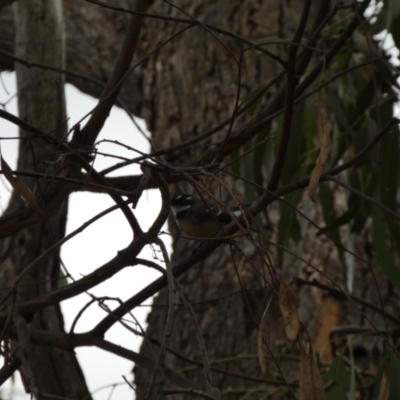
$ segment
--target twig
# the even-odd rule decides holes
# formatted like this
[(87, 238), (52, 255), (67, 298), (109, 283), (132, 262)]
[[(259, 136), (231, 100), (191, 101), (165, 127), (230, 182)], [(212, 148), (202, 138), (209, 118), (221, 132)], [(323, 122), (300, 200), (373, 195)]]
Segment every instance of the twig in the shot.
[(213, 392), (212, 379), (211, 372), (210, 363), (206, 346), (204, 340), (201, 328), (197, 321), (196, 316), (192, 307), (189, 301), (184, 293), (182, 288), (177, 280), (174, 281), (178, 290), (181, 298), (191, 317), (195, 330), (197, 340), (200, 350), (203, 361), (202, 365), (204, 369), (205, 380), (207, 389), (207, 393), (212, 396)]
[(28, 351), (29, 345), (29, 335), (28, 326), (26, 321), (20, 312), (19, 307), (14, 314), (14, 319), (15, 325), (18, 335), (19, 347), (17, 351), (17, 356), (20, 360), (22, 364), (25, 377), (26, 377), (29, 387), (29, 388), (35, 396), (35, 397), (39, 399), (39, 391), (34, 378), (33, 372), (30, 366), (25, 353), (29, 352)]
[[(39, 263), (41, 261), (54, 251), (60, 247), (65, 243), (83, 231), (89, 226), (107, 214), (120, 208), (123, 204), (117, 204), (111, 207), (110, 207), (87, 221), (78, 228), (57, 242), (42, 253), (23, 270), (15, 279), (14, 284), (14, 288), (16, 288), (24, 277), (34, 269)], [(126, 200), (121, 203), (126, 204), (130, 202), (130, 200)]]
[[(99, 100), (99, 104), (94, 111), (90, 119), (80, 133), (78, 143), (86, 145), (92, 145), (104, 124), (115, 101), (118, 95), (120, 86), (120, 81), (126, 74), (129, 69), (131, 61), (136, 50), (139, 37), (143, 21), (143, 16), (137, 15), (131, 15), (120, 53), (116, 62), (116, 64)], [(147, 0), (135, 0), (135, 9), (140, 12), (145, 11), (147, 4)]]
[(339, 290), (321, 283), (314, 278), (312, 281), (309, 281), (298, 277), (294, 279), (300, 284), (311, 286), (320, 288), (327, 291), (332, 294), (341, 298), (351, 298), (354, 302), (359, 303), (377, 312), (395, 323), (400, 326), (400, 319), (387, 312), (381, 308), (363, 299), (348, 293), (343, 290)]
[(12, 376), (15, 372), (22, 364), (22, 363), (21, 359), (17, 356), (15, 356), (9, 363), (3, 366), (0, 370), (0, 386), (2, 386), (4, 382)]
[(290, 137), (293, 114), (297, 80), (296, 73), (296, 57), (298, 49), (297, 43), (300, 43), (302, 37), (306, 26), (311, 4), (311, 0), (305, 0), (302, 14), (295, 34), (293, 38), (292, 43), (289, 49), (289, 57), (286, 72), (286, 87), (284, 105), (284, 110), (282, 132), (278, 147), (274, 164), (272, 170), (270, 180), (268, 186), (268, 191), (274, 191), (278, 186), (280, 178), (286, 158), (286, 154)]
[(164, 355), (164, 352), (172, 332), (172, 327), (174, 311), (174, 301), (176, 296), (176, 292), (175, 283), (169, 259), (168, 253), (164, 244), (160, 238), (156, 238), (154, 241), (161, 249), (166, 267), (166, 274), (168, 282), (169, 295), (168, 308), (163, 337), (159, 349), (154, 366), (151, 376), (149, 385), (146, 394), (145, 398), (150, 399), (154, 387), (157, 371), (161, 366)]
[(165, 389), (161, 391), (163, 392), (162, 393), (166, 395), (183, 394), (187, 395), (198, 396), (206, 399), (215, 400), (215, 397), (207, 393), (200, 390), (192, 389)]
[(128, 9), (121, 7), (115, 7), (100, 1), (96, 0), (85, 0), (86, 2), (98, 5), (102, 7), (125, 13), (140, 15), (149, 18), (158, 19), (170, 22), (175, 22), (189, 24), (193, 24), (194, 21), (196, 25), (201, 25), (209, 29), (225, 35), (254, 48), (268, 56), (284, 66), (285, 62), (278, 56), (263, 47), (259, 44), (257, 44), (239, 35), (221, 28), (217, 26), (199, 21), (180, 18), (170, 17), (155, 14), (151, 14)]
[(390, 215), (397, 220), (400, 221), (400, 215), (399, 215), (383, 204), (374, 199), (353, 187), (338, 179), (332, 176), (326, 176), (326, 179), (335, 183), (343, 187), (356, 195), (360, 198), (380, 208), (386, 213)]

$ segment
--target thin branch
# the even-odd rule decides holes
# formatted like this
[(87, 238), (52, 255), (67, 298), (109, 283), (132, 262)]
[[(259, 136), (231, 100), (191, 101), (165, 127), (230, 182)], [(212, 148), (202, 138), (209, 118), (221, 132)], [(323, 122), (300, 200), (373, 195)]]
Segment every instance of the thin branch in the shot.
[(374, 199), (353, 187), (338, 179), (332, 176), (326, 176), (326, 179), (330, 181), (334, 182), (339, 185), (351, 192), (353, 193), (360, 198), (372, 204), (373, 204), (381, 209), (386, 213), (390, 215), (397, 220), (400, 221), (400, 215), (396, 213), (389, 208), (383, 204)]
[[(137, 15), (132, 15), (130, 19), (123, 43), (116, 64), (99, 100), (99, 104), (94, 111), (90, 119), (80, 133), (78, 142), (87, 145), (92, 145), (103, 126), (118, 95), (120, 87), (121, 80), (129, 70), (130, 64), (136, 49), (143, 22), (143, 16)], [(140, 12), (144, 12), (147, 7), (147, 0), (135, 0), (135, 9)]]
[(85, 75), (69, 70), (61, 68), (58, 68), (52, 65), (34, 62), (18, 57), (13, 54), (0, 49), (0, 56), (11, 59), (13, 61), (21, 64), (31, 68), (36, 67), (44, 70), (48, 70), (57, 72), (87, 81), (95, 84), (100, 87), (104, 88), (105, 84), (102, 82), (92, 78), (92, 77)]
[(168, 283), (168, 305), (167, 316), (164, 329), (163, 338), (159, 347), (158, 353), (155, 361), (153, 370), (149, 381), (150, 381), (145, 397), (146, 399), (150, 399), (152, 392), (154, 388), (157, 372), (160, 368), (164, 357), (164, 353), (172, 333), (173, 318), (174, 312), (174, 301), (177, 293), (170, 263), (168, 253), (164, 244), (160, 238), (156, 238), (154, 243), (158, 245), (161, 249), (166, 267), (166, 275)]
[(100, 1), (96, 0), (85, 0), (86, 2), (98, 5), (104, 8), (111, 9), (115, 11), (132, 14), (139, 15), (144, 17), (163, 20), (169, 22), (176, 22), (180, 23), (189, 24), (201, 25), (211, 30), (232, 38), (242, 43), (252, 47), (263, 53), (276, 61), (284, 66), (286, 66), (285, 62), (278, 56), (266, 49), (261, 45), (253, 42), (239, 35), (208, 23), (206, 23), (193, 19), (187, 19), (171, 17), (161, 15), (153, 14), (131, 10), (121, 7), (115, 7)]
[(361, 304), (366, 307), (373, 310), (382, 315), (389, 320), (390, 320), (400, 326), (400, 319), (389, 313), (384, 310), (380, 307), (363, 299), (346, 292), (343, 289), (341, 290), (323, 284), (314, 278), (312, 281), (309, 281), (301, 278), (295, 277), (295, 281), (302, 285), (306, 285), (316, 287), (326, 291), (332, 294), (341, 298), (346, 299), (351, 298), (355, 302)]
[[(74, 171), (81, 167), (86, 170), (94, 180), (106, 186), (110, 186), (105, 178), (96, 171), (78, 152), (73, 150), (68, 143), (59, 140), (25, 122), (21, 119), (3, 110), (0, 110), (0, 117), (4, 118), (26, 130), (37, 134), (49, 141), (53, 145), (67, 151), (77, 163), (70, 161), (69, 165), (64, 166), (70, 175), (71, 173), (70, 168)], [(2, 226), (0, 237), (5, 237), (25, 227), (32, 225), (37, 222), (40, 222), (43, 218), (39, 215), (30, 207), (25, 207), (24, 209), (13, 212), (1, 217), (0, 219)], [(59, 206), (65, 198), (72, 190), (71, 185), (65, 185), (57, 188), (54, 192), (48, 194), (41, 203), (46, 207), (46, 211), (45, 215), (48, 217), (58, 211)], [(123, 204), (121, 208), (135, 235), (139, 235), (142, 231), (130, 208)], [(123, 201), (121, 197), (113, 193), (109, 193), (113, 200), (117, 203), (122, 203)]]
[(135, 265), (137, 255), (142, 251), (143, 247), (149, 243), (145, 234), (140, 234), (134, 238), (130, 245), (118, 253), (115, 257), (94, 271), (79, 280), (55, 290), (45, 295), (40, 296), (25, 303), (22, 306), (23, 311), (29, 313), (34, 313), (45, 307), (58, 303), (62, 301), (80, 294), (110, 278), (125, 267)]
[(18, 308), (14, 314), (14, 320), (18, 338), (19, 346), (17, 352), (17, 356), (20, 360), (24, 371), (24, 375), (26, 378), (30, 389), (36, 398), (40, 398), (38, 388), (34, 378), (33, 372), (27, 358), (27, 355), (30, 341), (27, 322), (20, 312)]
[[(177, 278), (202, 261), (215, 249), (225, 241), (216, 239), (210, 240), (204, 243), (184, 259), (177, 262), (173, 268), (174, 276)], [(273, 193), (265, 192), (247, 209), (251, 215), (255, 216), (267, 207), (267, 206), (280, 197), (299, 189), (306, 187), (309, 182), (309, 177), (293, 183), (279, 189)], [(112, 313), (119, 318), (126, 314), (127, 310), (131, 310), (144, 302), (166, 286), (167, 282), (166, 277), (160, 277), (125, 302), (123, 307), (119, 307)], [(360, 153), (346, 163), (347, 168), (357, 162), (374, 147), (393, 126), (399, 123), (398, 119), (392, 118), (381, 132), (377, 136), (374, 140), (369, 143)], [(115, 322), (115, 317), (106, 316), (92, 331), (95, 334), (103, 335)], [(329, 171), (321, 177), (321, 181), (327, 180), (327, 177), (342, 172), (342, 165)], [(238, 228), (235, 221), (223, 229), (228, 234), (233, 234)], [(244, 217), (239, 217), (237, 222), (242, 223)]]
[(49, 255), (75, 236), (84, 231), (84, 230), (95, 222), (111, 212), (116, 210), (129, 203), (131, 200), (126, 200), (119, 204), (114, 205), (99, 213), (95, 216), (87, 221), (78, 228), (54, 244), (41, 254), (33, 261), (16, 277), (14, 282), (14, 286), (17, 287), (23, 278), (29, 273), (31, 273), (34, 268)]
[[(135, 158), (127, 162), (122, 162), (101, 171), (100, 173), (104, 175), (128, 165), (148, 159), (153, 159), (162, 155), (171, 154), (177, 151), (186, 149), (193, 145), (198, 143), (210, 137), (228, 125), (232, 123), (233, 119), (241, 115), (258, 101), (258, 96), (255, 97), (245, 104), (240, 106), (235, 115), (232, 115), (210, 130), (200, 135), (173, 146), (167, 148), (154, 151), (144, 156)], [(280, 73), (265, 84), (260, 93), (265, 93), (268, 89), (281, 80), (284, 74)]]
[(205, 380), (208, 394), (212, 395), (213, 391), (211, 371), (210, 363), (208, 354), (205, 342), (203, 336), (201, 328), (197, 320), (193, 309), (182, 288), (177, 280), (175, 280), (176, 287), (183, 302), (190, 315), (193, 324), (195, 329), (196, 337), (200, 350), (203, 361), (202, 365), (204, 370)]
[[(271, 115), (279, 111), (283, 105), (286, 91), (286, 87), (283, 87), (272, 99), (263, 112), (261, 112), (257, 118), (251, 121), (241, 128), (238, 133), (230, 138), (221, 155), (221, 159), (246, 143), (264, 128), (271, 122)], [(356, 7), (356, 15), (349, 24), (344, 31), (331, 47), (323, 59), (311, 71), (301, 82), (296, 89), (296, 97), (303, 93), (317, 78), (332, 60), (337, 53), (351, 36), (355, 30), (364, 19), (363, 15), (371, 0), (364, 0), (361, 4)], [(202, 161), (212, 160), (218, 150), (211, 150)], [(217, 149), (221, 142), (215, 144)]]
[(177, 395), (181, 394), (193, 396), (198, 398), (202, 398), (206, 399), (215, 400), (215, 397), (207, 393), (200, 390), (192, 389), (164, 389), (163, 388), (162, 393), (166, 395), (172, 395), (177, 394)]
[(297, 43), (299, 44), (303, 35), (309, 14), (311, 5), (311, 0), (305, 0), (301, 18), (289, 49), (289, 54), (288, 65), (286, 71), (286, 87), (284, 105), (283, 125), (282, 132), (278, 147), (274, 164), (272, 170), (270, 179), (267, 190), (274, 191), (278, 186), (280, 178), (286, 159), (286, 154), (289, 143), (294, 106), (295, 95), (297, 82), (296, 71), (296, 57), (298, 49)]
[(16, 371), (22, 364), (21, 360), (20, 358), (16, 356), (7, 364), (3, 366), (0, 370), (0, 386), (2, 386), (5, 381), (9, 379)]

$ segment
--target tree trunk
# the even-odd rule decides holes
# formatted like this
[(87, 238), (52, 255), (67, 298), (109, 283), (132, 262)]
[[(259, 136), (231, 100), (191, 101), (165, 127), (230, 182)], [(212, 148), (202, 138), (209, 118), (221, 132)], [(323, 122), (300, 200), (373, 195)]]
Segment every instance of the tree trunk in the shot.
[[(286, 339), (285, 324), (279, 306), (276, 276), (270, 274), (272, 267), (293, 287), (300, 301), (300, 317), (311, 338), (314, 348), (325, 363), (331, 362), (333, 351), (329, 344), (331, 328), (342, 325), (370, 326), (368, 320), (376, 326), (382, 326), (383, 320), (380, 313), (354, 306), (341, 296), (302, 285), (299, 277), (311, 281), (315, 278), (331, 286), (338, 283), (346, 287), (346, 273), (340, 261), (335, 244), (309, 225), (307, 233), (303, 239), (304, 259), (313, 261), (299, 270), (292, 266), (298, 261), (289, 253), (280, 258), (276, 248), (264, 242), (263, 253), (249, 240), (237, 239), (235, 248), (228, 244), (222, 246), (180, 278), (179, 282), (194, 310), (212, 366), (211, 381), (223, 399), (233, 400), (247, 398), (287, 399), (295, 397), (287, 384), (297, 384), (299, 377), (299, 345)], [(176, 43), (158, 54), (147, 63), (143, 75), (146, 102), (143, 113), (157, 148), (165, 148), (198, 136), (232, 115), (238, 83), (238, 70), (230, 51), (238, 57), (239, 51), (244, 49), (237, 42), (216, 34), (224, 46), (204, 27), (194, 27), (179, 38)], [(305, 1), (276, 2), (266, 1), (193, 2), (181, 0), (178, 5), (198, 20), (215, 25), (253, 41), (275, 42), (277, 37), (291, 39), (298, 24)], [(201, 348), (196, 335), (198, 331), (186, 306), (181, 302), (175, 311), (173, 332), (168, 339), (168, 349), (165, 354), (164, 365), (178, 371), (185, 371), (185, 376), (199, 389), (206, 391), (207, 379)], [(379, 295), (374, 282), (376, 278), (382, 296), (385, 300), (384, 307), (396, 307), (396, 296), (389, 294), (385, 275), (365, 251), (370, 245), (367, 233), (356, 239), (356, 253), (369, 260), (373, 267), (356, 260), (355, 295), (378, 304)], [(268, 57), (258, 57), (249, 51), (243, 55), (240, 100), (253, 96), (251, 95), (283, 68)], [(141, 349), (141, 354), (156, 354), (163, 339), (169, 293), (166, 288), (154, 299), (154, 306), (149, 316), (145, 339)], [(185, 152), (166, 159), (175, 165), (190, 165), (228, 133), (227, 128)], [(158, 33), (147, 42), (157, 44), (177, 30), (176, 25), (149, 19), (145, 32)], [(261, 325), (261, 317), (271, 297), (271, 303), (262, 329), (268, 343), (263, 347), (266, 355), (266, 375), (262, 374), (258, 359), (257, 333)], [(193, 399), (193, 394), (181, 394), (168, 384), (160, 383), (153, 392), (152, 399)], [(173, 244), (173, 262), (187, 256), (200, 243), (176, 238)], [(151, 378), (151, 372), (135, 367), (135, 381), (139, 393), (143, 395), (147, 392)], [(279, 214), (277, 204), (269, 208), (269, 241), (277, 242)], [(355, 344), (365, 358), (381, 352), (374, 340), (357, 340)], [(148, 12), (176, 17), (184, 16), (176, 9), (170, 7), (164, 2), (155, 2)], [(305, 32), (310, 33), (316, 16), (329, 10), (326, 2), (312, 2), (312, 8)], [(201, 178), (204, 185), (213, 193), (222, 193), (222, 200), (234, 203), (234, 199), (213, 179)], [(252, 111), (237, 119), (234, 123), (241, 123), (252, 117), (269, 101), (265, 98)], [(276, 44), (268, 48), (286, 60), (286, 47)], [(318, 223), (322, 223), (321, 208), (315, 207), (310, 219)], [(233, 189), (233, 178), (222, 174), (221, 179), (229, 189)], [(181, 185), (172, 192), (193, 192), (192, 185)], [(296, 253), (297, 243), (290, 241), (287, 246), (288, 251)], [(171, 231), (178, 234), (174, 223), (171, 219)], [(162, 394), (164, 389), (171, 389), (171, 395)], [(325, 275), (332, 279), (325, 282)]]
[[(284, 340), (285, 329), (269, 270), (265, 256), (247, 239), (237, 239), (235, 248), (228, 244), (220, 247), (203, 262), (199, 263), (180, 279), (180, 283), (193, 308), (205, 342), (205, 346), (214, 368), (211, 372), (212, 387), (218, 388), (223, 399), (238, 399), (253, 390), (256, 395), (263, 378), (257, 356), (257, 334), (262, 314), (271, 296), (273, 297), (265, 328), (271, 352), (267, 360), (267, 379), (280, 380), (283, 374), (288, 383), (298, 379), (298, 364), (278, 356), (284, 354), (289, 358), (298, 356), (298, 345)], [(238, 83), (238, 70), (230, 51), (237, 56), (246, 47), (224, 37), (218, 36), (231, 51), (225, 49), (205, 28), (195, 27), (180, 37), (179, 42), (150, 61), (143, 72), (146, 94), (152, 107), (144, 107), (143, 113), (158, 148), (166, 148), (199, 135), (229, 117), (233, 112)], [(276, 41), (276, 37), (291, 38), (302, 10), (304, 1), (278, 2), (239, 1), (200, 3), (182, 0), (179, 5), (197, 19), (215, 25), (253, 41)], [(206, 391), (205, 370), (197, 363), (203, 363), (201, 348), (196, 339), (196, 327), (187, 309), (183, 304), (175, 310), (173, 334), (169, 338), (164, 364), (178, 371), (188, 370), (185, 374), (197, 388)], [(251, 50), (243, 53), (240, 99), (248, 98), (283, 68), (268, 57), (256, 57)], [(149, 316), (146, 336), (158, 342), (162, 341), (167, 309), (161, 306), (168, 304), (168, 290), (164, 290), (156, 297), (152, 311)], [(201, 146), (192, 146), (189, 151), (168, 160), (176, 165), (189, 165), (203, 154), (207, 148), (228, 134), (226, 129), (212, 136)], [(160, 33), (150, 42), (157, 43), (177, 29), (174, 25), (152, 20), (147, 31)], [(184, 258), (200, 243), (177, 238), (174, 242), (173, 260)], [(135, 381), (140, 394), (147, 393), (151, 372), (135, 368)], [(155, 3), (149, 12), (156, 14), (170, 13), (175, 17), (183, 17), (178, 10), (169, 8), (165, 2)], [(193, 399), (193, 394), (164, 396), (160, 390), (171, 387), (167, 385), (159, 385), (154, 391), (152, 399)], [(145, 340), (141, 349), (142, 354), (154, 354), (158, 349), (153, 340)], [(286, 60), (286, 46), (272, 45), (272, 51)], [(204, 179), (205, 185), (217, 194), (221, 189), (217, 182)], [(319, 5), (315, 1), (307, 27), (310, 32)], [(222, 179), (229, 189), (233, 189), (233, 179), (224, 175)], [(289, 281), (294, 272), (286, 269), (279, 272)], [(254, 115), (247, 113), (235, 121), (245, 122)], [(265, 98), (256, 107), (255, 113), (265, 105), (269, 98)], [(179, 191), (193, 192), (190, 186), (181, 185)], [(232, 202), (231, 198), (223, 188), (222, 199)], [(303, 316), (307, 320), (317, 318), (310, 314), (311, 308)], [(276, 210), (271, 210), (271, 219), (277, 221)], [(282, 391), (278, 390), (277, 397), (268, 398), (281, 398)], [(274, 248), (269, 248), (267, 253), (275, 253)], [(291, 397), (283, 390), (285, 398)]]
[[(36, 62), (63, 68), (65, 64), (65, 35), (61, 1), (55, 0), (22, 0), (14, 3), (16, 34), (16, 56)], [(74, 353), (63, 350), (31, 345), (21, 340), (12, 344), (12, 348), (25, 347), (27, 361), (23, 362), (21, 373), (26, 390), (40, 399), (43, 394), (77, 399), (91, 398), (82, 371)], [(29, 123), (59, 138), (64, 138), (67, 132), (64, 90), (65, 79), (62, 74), (46, 70), (26, 67), (19, 64), (16, 68), (18, 85), (19, 115)], [(68, 204), (65, 200), (57, 215), (5, 239), (1, 243), (1, 285), (11, 287), (18, 275), (22, 273), (29, 264), (56, 242), (64, 237)], [(56, 251), (46, 258), (23, 278), (9, 302), (9, 311), (18, 310), (18, 304), (46, 293), (63, 284), (64, 274), (60, 267), (60, 253)], [(34, 140), (30, 132), (20, 131), (18, 169), (54, 175), (63, 160), (51, 145), (46, 145), (44, 141)], [(25, 316), (29, 327), (55, 333), (64, 333), (64, 322), (60, 305), (47, 308), (33, 317)], [(5, 213), (27, 205), (15, 190)], [(22, 179), (30, 190), (39, 193), (44, 190), (43, 181), (32, 179)]]

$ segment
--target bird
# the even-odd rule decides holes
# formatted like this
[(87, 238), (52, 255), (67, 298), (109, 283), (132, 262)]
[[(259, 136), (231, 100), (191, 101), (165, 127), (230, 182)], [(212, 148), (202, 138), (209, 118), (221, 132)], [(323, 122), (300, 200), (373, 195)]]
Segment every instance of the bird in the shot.
[(242, 210), (238, 207), (229, 207), (227, 211), (223, 210), (213, 201), (209, 199), (205, 199), (189, 194), (178, 194), (171, 199), (171, 207), (180, 230), (187, 235), (196, 238), (209, 238), (215, 236), (225, 226), (229, 224), (233, 220), (232, 215), (237, 218), (242, 214)]

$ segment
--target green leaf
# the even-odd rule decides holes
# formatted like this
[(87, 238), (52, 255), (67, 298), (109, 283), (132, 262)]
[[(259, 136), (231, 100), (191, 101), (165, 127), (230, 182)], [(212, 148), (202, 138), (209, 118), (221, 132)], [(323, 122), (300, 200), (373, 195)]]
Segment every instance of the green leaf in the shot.
[(329, 97), (329, 104), (333, 111), (335, 116), (335, 120), (339, 127), (342, 131), (348, 128), (349, 124), (349, 120), (346, 112), (346, 108), (342, 101), (336, 93), (332, 92)]
[(367, 84), (361, 89), (361, 86), (357, 98), (355, 108), (353, 114), (350, 118), (352, 122), (365, 112), (370, 106), (373, 102), (375, 91), (374, 82), (370, 79)]
[(323, 211), (323, 215), (326, 226), (331, 226), (332, 227), (329, 232), (329, 235), (335, 240), (338, 245), (336, 245), (342, 264), (344, 261), (343, 254), (343, 250), (341, 246), (340, 247), (341, 241), (339, 231), (337, 228), (333, 227), (337, 219), (335, 211), (334, 201), (335, 202), (334, 196), (332, 191), (327, 183), (322, 183), (319, 187), (319, 197)]
[(323, 378), (324, 384), (328, 384), (330, 382), (334, 380), (335, 384), (328, 392), (325, 400), (340, 400), (347, 399), (347, 394), (349, 390), (350, 386), (350, 375), (343, 360), (343, 356), (338, 356), (332, 363), (329, 370), (324, 374)]
[[(395, 212), (397, 211), (397, 199), (399, 176), (399, 159), (400, 155), (399, 146), (399, 131), (397, 125), (381, 139), (379, 148), (378, 171), (379, 198), (382, 204)], [(375, 109), (373, 114), (376, 115), (377, 121), (382, 121), (380, 125), (382, 125), (392, 117), (393, 109), (393, 103), (390, 100), (379, 105), (378, 109)], [(398, 223), (389, 215), (385, 214), (386, 221), (390, 231), (390, 235), (392, 243), (396, 249), (400, 249), (400, 231)]]
[(396, 0), (384, 0), (383, 3), (383, 8), (387, 13), (387, 20), (388, 22), (387, 29), (391, 29), (389, 27), (391, 26), (398, 16), (400, 16), (400, 3)]
[[(354, 219), (355, 214), (354, 210), (348, 210), (339, 217), (334, 220), (331, 224), (324, 227), (322, 231), (330, 233), (330, 232), (338, 229), (339, 227), (348, 223), (353, 219)], [(316, 236), (320, 236), (323, 233), (319, 232)]]
[(392, 349), (390, 353), (389, 363), (387, 372), (390, 384), (390, 393), (389, 400), (400, 400), (400, 360), (396, 354)]
[(375, 58), (375, 57), (379, 57), (379, 51), (373, 43), (371, 39), (367, 36), (358, 30), (357, 29), (354, 33), (352, 38), (355, 45), (357, 49), (368, 57)]
[(396, 264), (393, 255), (393, 250), (391, 247), (390, 232), (384, 216), (382, 210), (378, 209), (375, 206), (372, 210), (373, 227), (372, 236), (373, 242), (376, 252), (376, 257), (380, 266), (388, 277), (392, 285), (399, 289), (400, 289), (400, 268)]
[(230, 155), (229, 160), (231, 164), (230, 163), (230, 167), (233, 173), (237, 175), (241, 174), (240, 173), (240, 159), (238, 159), (238, 158), (240, 154), (240, 149), (237, 149)]
[(400, 378), (399, 380), (400, 372), (400, 360), (394, 351), (390, 349), (390, 353), (388, 357), (380, 366), (375, 376), (374, 399), (378, 399), (381, 384), (383, 375), (385, 372), (390, 384), (390, 391), (389, 400), (400, 400)]
[[(283, 247), (288, 246), (290, 237), (297, 243), (301, 238), (301, 229), (299, 223), (297, 219), (297, 214), (295, 210), (291, 207), (283, 202), (280, 202), (280, 218), (278, 226), (278, 243)], [(300, 201), (302, 196), (302, 191), (295, 191), (285, 196), (285, 201), (296, 207)], [(283, 250), (278, 247), (278, 264), (282, 266), (283, 256)]]
[(305, 159), (304, 157), (305, 165), (305, 170), (310, 174), (315, 166), (316, 161), (318, 157), (319, 151), (318, 147), (316, 145), (316, 140), (319, 136), (319, 118), (317, 105), (315, 103), (315, 99), (310, 98), (305, 102), (305, 106), (303, 115), (303, 119), (305, 140)]
[(386, 10), (382, 9), (379, 13), (376, 20), (371, 27), (371, 33), (374, 34), (378, 34), (385, 30), (386, 29), (388, 29), (388, 14)]
[(284, 184), (290, 183), (302, 177), (302, 165), (304, 164), (305, 146), (305, 127), (303, 122), (305, 106), (303, 103), (296, 106), (293, 113), (293, 117), (290, 137), (281, 178), (281, 182)]
[(400, 48), (400, 16), (396, 18), (396, 19), (393, 23), (391, 28), (390, 31), (392, 34), (393, 39), (395, 44), (398, 49)]

